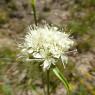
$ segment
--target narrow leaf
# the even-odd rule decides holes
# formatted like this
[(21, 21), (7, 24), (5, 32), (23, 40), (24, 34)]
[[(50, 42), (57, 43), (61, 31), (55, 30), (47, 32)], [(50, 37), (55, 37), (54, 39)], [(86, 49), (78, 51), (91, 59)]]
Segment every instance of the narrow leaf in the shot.
[(69, 85), (68, 81), (66, 79), (61, 72), (56, 66), (53, 70), (54, 74), (59, 78), (65, 87), (68, 91), (69, 92), (70, 92)]

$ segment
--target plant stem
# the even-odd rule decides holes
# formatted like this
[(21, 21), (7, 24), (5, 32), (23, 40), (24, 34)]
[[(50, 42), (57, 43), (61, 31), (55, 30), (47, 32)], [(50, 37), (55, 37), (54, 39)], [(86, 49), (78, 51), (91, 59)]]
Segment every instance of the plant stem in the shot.
[(47, 70), (47, 95), (50, 95), (49, 90), (49, 70)]
[(35, 4), (35, 0), (32, 0), (32, 6), (34, 18), (35, 24), (37, 27), (37, 22), (36, 11)]
[(46, 95), (45, 86), (44, 78), (43, 75), (43, 71), (41, 75), (42, 79), (43, 91), (44, 95)]
[[(40, 65), (39, 67), (39, 72), (41, 72), (41, 80), (43, 88), (43, 94), (46, 95), (45, 87), (44, 74), (42, 71), (42, 69)], [(41, 64), (42, 64), (42, 63), (41, 62)]]

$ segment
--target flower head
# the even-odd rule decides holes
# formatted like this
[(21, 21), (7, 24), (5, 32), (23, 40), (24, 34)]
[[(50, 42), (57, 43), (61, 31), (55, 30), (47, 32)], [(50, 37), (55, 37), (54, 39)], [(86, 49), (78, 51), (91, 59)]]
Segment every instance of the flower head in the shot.
[[(40, 59), (40, 60), (42, 59), (43, 60), (43, 64), (42, 65), (44, 70), (48, 70), (49, 69), (51, 65), (55, 65), (56, 64), (56, 60), (61, 59), (62, 63), (65, 64), (63, 63), (67, 62), (68, 58), (65, 54), (71, 47), (72, 45), (73, 47), (74, 42), (69, 36), (69, 34), (64, 33), (66, 32), (61, 32), (57, 27), (53, 27), (46, 25), (42, 26), (43, 27), (39, 26), (30, 27), (32, 26), (30, 26), (28, 27), (28, 31), (26, 35), (25, 34), (25, 38), (23, 44), (19, 45), (21, 46), (21, 55), (27, 59), (31, 59), (31, 60), (34, 59)], [(29, 58), (29, 56), (32, 56), (32, 58)]]

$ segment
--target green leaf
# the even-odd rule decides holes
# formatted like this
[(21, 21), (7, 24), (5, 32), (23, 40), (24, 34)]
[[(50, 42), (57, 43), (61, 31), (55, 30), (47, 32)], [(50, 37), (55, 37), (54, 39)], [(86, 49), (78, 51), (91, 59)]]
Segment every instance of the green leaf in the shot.
[(59, 78), (65, 87), (68, 91), (69, 94), (70, 92), (69, 83), (68, 82), (61, 72), (56, 66), (54, 69), (53, 67), (53, 71), (55, 75)]

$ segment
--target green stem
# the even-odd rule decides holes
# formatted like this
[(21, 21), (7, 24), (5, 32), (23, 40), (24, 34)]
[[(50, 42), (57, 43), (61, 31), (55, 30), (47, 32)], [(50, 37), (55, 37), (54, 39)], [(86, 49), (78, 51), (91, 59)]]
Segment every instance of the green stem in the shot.
[(32, 6), (34, 18), (35, 24), (37, 27), (37, 20), (36, 13), (35, 2), (37, 1), (33, 0), (32, 1)]
[[(42, 71), (42, 69), (40, 65), (39, 66), (39, 72), (41, 72), (41, 80), (43, 87), (43, 94), (46, 95), (45, 87), (44, 74)], [(42, 64), (42, 63), (41, 62), (41, 64)]]
[(47, 95), (50, 95), (49, 90), (49, 70), (47, 70)]
[(42, 78), (42, 79), (43, 91), (44, 95), (46, 95), (45, 86), (44, 77), (43, 76), (43, 72), (41, 76)]

